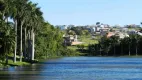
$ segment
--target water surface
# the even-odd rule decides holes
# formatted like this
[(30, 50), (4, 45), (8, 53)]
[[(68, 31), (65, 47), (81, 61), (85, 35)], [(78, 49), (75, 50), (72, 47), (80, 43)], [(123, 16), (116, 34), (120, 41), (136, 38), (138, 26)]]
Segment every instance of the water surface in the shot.
[(54, 59), (46, 61), (42, 63), (36, 64), (34, 64), (30, 66), (13, 67), (7, 68), (0, 68), (0, 80), (40, 80), (142, 80), (142, 58), (129, 58), (111, 57), (66, 57), (64, 58)]

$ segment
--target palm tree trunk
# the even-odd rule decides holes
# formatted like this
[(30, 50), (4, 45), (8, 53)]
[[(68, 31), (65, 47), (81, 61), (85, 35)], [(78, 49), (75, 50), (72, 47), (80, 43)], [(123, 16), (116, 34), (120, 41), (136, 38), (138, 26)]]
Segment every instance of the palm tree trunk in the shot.
[(14, 63), (16, 63), (16, 59), (17, 47), (17, 19), (15, 22), (15, 34), (16, 32), (15, 41), (15, 45), (14, 58)]
[(131, 55), (130, 48), (130, 43), (129, 46), (129, 57)]
[(33, 29), (32, 30), (32, 60), (34, 60), (34, 47), (35, 47), (34, 43), (35, 39), (35, 35)]
[(26, 30), (26, 26), (24, 29), (25, 32), (24, 37), (25, 35), (24, 47), (24, 57), (25, 61), (26, 59), (27, 52), (26, 54), (27, 51), (26, 50), (27, 46), (26, 48), (27, 37), (26, 34), (27, 36)]
[(123, 44), (121, 42), (121, 54), (123, 57)]
[(138, 48), (136, 43), (136, 57), (138, 54)]
[(107, 52), (107, 57), (108, 55), (108, 50)]
[(28, 31), (28, 59), (29, 61), (31, 57), (30, 54), (30, 31)]
[(116, 55), (115, 48), (115, 43), (114, 46), (114, 57)]
[(101, 46), (100, 48), (100, 57), (101, 55)]
[(21, 22), (20, 31), (20, 35), (21, 33), (20, 38), (20, 62), (22, 62), (23, 53), (22, 48), (22, 30), (23, 22)]
[(8, 54), (6, 52), (6, 64), (8, 64)]

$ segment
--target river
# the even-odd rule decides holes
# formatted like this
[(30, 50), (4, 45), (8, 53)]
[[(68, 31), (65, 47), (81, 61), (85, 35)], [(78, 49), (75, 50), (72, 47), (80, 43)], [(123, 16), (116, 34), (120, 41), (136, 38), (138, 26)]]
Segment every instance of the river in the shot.
[(40, 63), (31, 65), (29, 66), (14, 67), (4, 68), (0, 68), (0, 80), (142, 80), (142, 58), (135, 58), (117, 57), (64, 57), (66, 58), (53, 59)]

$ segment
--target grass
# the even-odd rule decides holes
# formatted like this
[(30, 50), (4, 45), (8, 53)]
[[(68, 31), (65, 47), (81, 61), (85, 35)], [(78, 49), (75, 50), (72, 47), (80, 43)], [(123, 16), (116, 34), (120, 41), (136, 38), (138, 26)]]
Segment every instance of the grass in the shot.
[(30, 65), (30, 63), (28, 62), (22, 62), (18, 61), (15, 63), (14, 64), (13, 60), (8, 60), (8, 65), (13, 66), (21, 66), (26, 65)]
[(92, 37), (90, 36), (80, 36), (79, 39), (79, 41), (84, 42), (83, 44), (84, 46), (88, 46), (90, 44), (94, 44), (98, 43), (98, 41), (90, 38)]
[(9, 54), (8, 57), (8, 63), (7, 65), (5, 61), (0, 61), (0, 67), (9, 66), (17, 66), (30, 65), (32, 63), (28, 62), (23, 62), (25, 61), (21, 62), (19, 60), (19, 56), (17, 56), (17, 59), (15, 60), (17, 60), (15, 64), (13, 61), (13, 54)]
[(77, 48), (77, 46), (68, 46), (67, 48), (72, 50), (76, 50)]
[[(89, 44), (97, 44), (99, 42), (97, 40), (93, 39), (91, 39), (91, 36), (79, 36), (78, 42), (79, 41), (84, 43), (80, 45), (84, 45), (84, 50), (86, 50), (87, 49)], [(77, 44), (76, 46), (67, 46), (68, 49), (76, 51), (80, 56), (81, 54), (81, 56), (86, 54), (87, 53), (83, 53), (79, 51), (78, 50)]]
[(18, 61), (15, 63), (14, 64), (13, 60), (9, 59), (8, 62), (8, 64), (5, 63), (5, 60), (4, 62), (0, 62), (0, 67), (9, 66), (19, 66), (30, 65), (32, 63), (26, 62), (22, 62)]

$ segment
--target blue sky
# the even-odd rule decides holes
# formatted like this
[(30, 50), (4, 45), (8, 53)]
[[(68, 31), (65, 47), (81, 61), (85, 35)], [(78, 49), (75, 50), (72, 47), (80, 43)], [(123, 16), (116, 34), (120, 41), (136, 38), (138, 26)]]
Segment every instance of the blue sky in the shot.
[(90, 25), (94, 24), (99, 21), (100, 22), (106, 24), (114, 25), (117, 24), (121, 25), (130, 24), (140, 24), (140, 23), (142, 20), (142, 0), (31, 0), (32, 2), (40, 4), (37, 6), (41, 7), (42, 12), (43, 10), (45, 20), (49, 22), (54, 25), (60, 25), (64, 24), (67, 25), (71, 24), (78, 25)]

